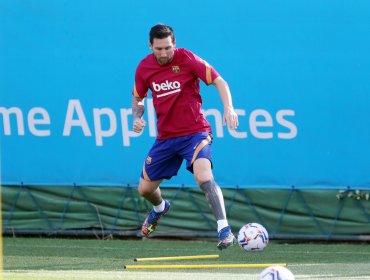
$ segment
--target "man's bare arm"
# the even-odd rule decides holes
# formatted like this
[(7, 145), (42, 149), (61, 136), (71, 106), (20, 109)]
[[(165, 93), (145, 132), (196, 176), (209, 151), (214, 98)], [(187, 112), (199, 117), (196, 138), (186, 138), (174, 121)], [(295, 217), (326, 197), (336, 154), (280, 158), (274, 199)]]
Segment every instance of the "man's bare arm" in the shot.
[(213, 85), (217, 88), (222, 102), (224, 106), (224, 121), (228, 126), (231, 129), (235, 130), (239, 124), (238, 119), (238, 117), (233, 107), (231, 94), (230, 91), (229, 87), (227, 83), (222, 77), (218, 77), (213, 81)]
[(143, 115), (145, 110), (144, 103), (144, 99), (142, 98), (133, 96), (132, 100), (132, 104), (133, 124), (133, 131), (137, 133), (140, 133), (146, 125), (146, 123), (142, 118)]

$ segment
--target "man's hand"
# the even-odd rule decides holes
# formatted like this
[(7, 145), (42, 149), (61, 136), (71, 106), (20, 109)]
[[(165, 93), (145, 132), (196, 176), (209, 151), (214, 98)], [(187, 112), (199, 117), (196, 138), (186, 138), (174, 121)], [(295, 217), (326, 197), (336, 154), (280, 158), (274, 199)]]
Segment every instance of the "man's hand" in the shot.
[(228, 107), (224, 107), (224, 125), (227, 124), (229, 128), (233, 130), (237, 129), (237, 128), (239, 124), (238, 120), (238, 116), (234, 110), (234, 108), (230, 106), (226, 106)]
[(143, 130), (146, 125), (146, 121), (140, 118), (135, 118), (133, 122), (133, 131), (137, 133), (139, 133)]

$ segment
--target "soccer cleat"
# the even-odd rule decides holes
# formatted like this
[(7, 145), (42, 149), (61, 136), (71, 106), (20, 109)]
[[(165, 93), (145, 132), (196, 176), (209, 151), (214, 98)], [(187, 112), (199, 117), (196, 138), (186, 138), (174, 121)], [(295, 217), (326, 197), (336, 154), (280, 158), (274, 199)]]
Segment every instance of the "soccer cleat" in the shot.
[(227, 226), (220, 230), (219, 235), (219, 243), (217, 244), (217, 248), (220, 250), (226, 249), (228, 247), (233, 246), (236, 242), (236, 240), (233, 234), (230, 229), (230, 226)]
[(151, 210), (145, 220), (142, 226), (141, 230), (143, 234), (144, 235), (148, 237), (151, 234), (155, 231), (160, 218), (167, 213), (170, 208), (170, 204), (169, 201), (165, 200), (165, 207), (163, 211), (158, 213), (154, 211), (154, 209)]

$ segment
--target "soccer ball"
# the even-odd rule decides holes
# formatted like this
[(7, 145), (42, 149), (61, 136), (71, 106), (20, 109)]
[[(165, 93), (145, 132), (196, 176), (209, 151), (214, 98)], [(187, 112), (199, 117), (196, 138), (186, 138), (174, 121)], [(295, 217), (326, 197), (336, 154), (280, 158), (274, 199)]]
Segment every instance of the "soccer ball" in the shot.
[(268, 245), (269, 239), (267, 230), (261, 225), (257, 223), (249, 223), (245, 225), (239, 230), (238, 237), (238, 243), (241, 247), (243, 249), (247, 251), (261, 251)]
[(288, 269), (282, 266), (270, 266), (262, 271), (260, 274), (258, 279), (261, 280), (295, 280), (295, 278), (291, 271)]

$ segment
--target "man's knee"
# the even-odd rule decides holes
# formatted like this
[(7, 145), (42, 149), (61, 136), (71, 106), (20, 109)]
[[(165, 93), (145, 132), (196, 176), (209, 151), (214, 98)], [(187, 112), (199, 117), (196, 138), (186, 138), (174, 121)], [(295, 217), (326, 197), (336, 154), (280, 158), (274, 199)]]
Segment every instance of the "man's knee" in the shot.
[(145, 179), (141, 178), (140, 179), (138, 189), (139, 194), (142, 196), (150, 195), (152, 193), (157, 189), (160, 183), (160, 181), (146, 181)]
[(195, 179), (198, 185), (200, 186), (207, 182), (212, 181), (213, 181), (213, 176), (212, 176), (209, 174), (200, 173), (195, 176)]
[(208, 181), (213, 180), (213, 176), (211, 164), (209, 160), (205, 158), (200, 158), (202, 159), (197, 159), (193, 167), (194, 173), (194, 177), (196, 181), (199, 186)]
[(148, 193), (144, 186), (140, 183), (138, 187), (138, 193), (142, 196), (144, 196)]

